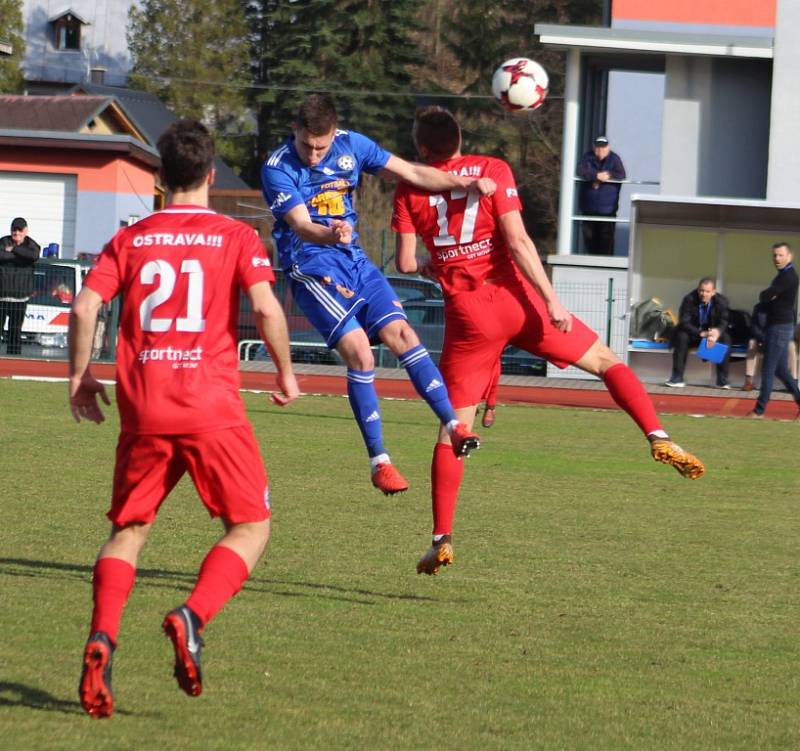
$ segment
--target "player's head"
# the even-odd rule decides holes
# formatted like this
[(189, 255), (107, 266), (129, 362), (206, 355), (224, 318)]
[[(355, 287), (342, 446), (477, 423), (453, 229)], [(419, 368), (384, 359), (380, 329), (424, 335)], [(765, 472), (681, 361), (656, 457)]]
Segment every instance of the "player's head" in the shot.
[(700, 302), (707, 303), (712, 299), (716, 292), (716, 283), (714, 278), (710, 277), (703, 277), (698, 284), (697, 291)]
[(330, 150), (335, 133), (337, 122), (337, 115), (335, 105), (332, 98), (326, 94), (310, 94), (303, 102), (300, 107), (294, 124), (295, 148), (302, 162), (309, 166), (315, 166), (321, 162)]
[(211, 177), (213, 180), (213, 162), (215, 154), (214, 142), (205, 126), (195, 120), (187, 119), (180, 119), (168, 127), (160, 137), (157, 146), (162, 161), (161, 172), (162, 180), (171, 192), (196, 189)]
[(452, 113), (440, 106), (429, 106), (416, 110), (412, 134), (419, 155), (425, 161), (440, 161), (457, 155), (461, 147), (461, 130), (458, 122)]
[(786, 242), (779, 242), (774, 244), (772, 249), (773, 255), (773, 260), (775, 267), (779, 270), (781, 270), (787, 266), (792, 260), (792, 250), (790, 245)]
[(10, 228), (10, 235), (15, 245), (19, 245), (23, 243), (28, 233), (28, 226), (26, 220), (20, 216), (13, 219)]

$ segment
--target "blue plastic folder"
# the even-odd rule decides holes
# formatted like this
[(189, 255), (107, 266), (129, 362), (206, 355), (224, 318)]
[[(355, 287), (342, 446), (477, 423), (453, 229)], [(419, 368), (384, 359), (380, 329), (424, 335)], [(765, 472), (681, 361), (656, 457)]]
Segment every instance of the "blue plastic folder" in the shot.
[(703, 360), (709, 361), (718, 364), (722, 363), (729, 349), (728, 345), (719, 343), (715, 343), (712, 347), (708, 347), (708, 343), (706, 339), (703, 339), (700, 344), (696, 352), (697, 357)]

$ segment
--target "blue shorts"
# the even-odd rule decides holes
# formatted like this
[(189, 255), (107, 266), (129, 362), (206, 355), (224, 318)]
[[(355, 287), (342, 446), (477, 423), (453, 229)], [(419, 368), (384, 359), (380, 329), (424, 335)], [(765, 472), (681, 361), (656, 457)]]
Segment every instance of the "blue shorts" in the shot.
[(339, 252), (322, 254), (303, 266), (302, 270), (295, 264), (289, 272), (293, 297), (306, 316), (323, 337), (328, 347), (333, 348), (343, 335), (359, 327), (364, 329), (372, 344), (377, 342), (377, 335), (382, 328), (394, 319), (408, 320), (396, 294), (383, 275), (369, 259), (364, 257), (354, 259), (346, 254)]

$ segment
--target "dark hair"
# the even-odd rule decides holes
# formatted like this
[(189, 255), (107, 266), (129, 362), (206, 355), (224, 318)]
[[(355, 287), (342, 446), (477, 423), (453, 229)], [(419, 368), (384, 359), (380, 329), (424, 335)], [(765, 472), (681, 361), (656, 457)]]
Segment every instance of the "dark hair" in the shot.
[(328, 134), (337, 124), (337, 114), (333, 98), (326, 94), (310, 94), (303, 102), (298, 111), (296, 123), (297, 128), (307, 131), (310, 135), (319, 136)]
[(205, 126), (199, 122), (191, 119), (180, 119), (168, 127), (158, 139), (157, 147), (162, 159), (161, 171), (162, 177), (168, 189), (174, 191), (179, 189), (186, 190), (198, 187), (205, 179), (212, 167), (215, 153), (214, 142)]
[(790, 244), (788, 242), (782, 241), (783, 242), (778, 242), (773, 244), (772, 249), (776, 249), (780, 247), (786, 247), (789, 253), (792, 253), (792, 248)]
[(428, 106), (417, 110), (412, 131), (413, 138), (417, 146), (423, 146), (431, 152), (431, 156), (439, 158), (447, 158), (459, 150), (461, 141), (461, 131), (458, 122), (452, 113), (440, 106)]
[(716, 290), (716, 281), (714, 277), (707, 276), (700, 279), (698, 283), (698, 288), (704, 285), (710, 283)]

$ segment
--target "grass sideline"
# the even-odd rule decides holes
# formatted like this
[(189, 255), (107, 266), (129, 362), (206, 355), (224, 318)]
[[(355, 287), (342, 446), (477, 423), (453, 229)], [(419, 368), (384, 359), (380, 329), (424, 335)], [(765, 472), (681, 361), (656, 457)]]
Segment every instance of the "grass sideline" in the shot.
[(429, 460), (435, 429), (427, 408), (419, 402), (383, 401), (387, 444), (413, 486), (407, 495), (387, 499), (369, 486), (366, 461), (345, 399), (307, 396), (283, 411), (259, 395), (244, 395), (271, 475), (275, 530), (266, 556), (243, 591), (206, 630), (204, 695), (191, 700), (178, 690), (171, 675), (171, 649), (159, 629), (163, 614), (185, 598), (203, 555), (220, 533), (197, 501), (191, 484), (183, 480), (166, 504), (141, 559), (136, 588), (125, 613), (114, 667), (115, 717), (96, 722), (83, 714), (76, 696), (81, 651), (89, 624), (92, 561), (108, 530), (105, 517), (118, 422), (113, 407), (104, 426), (74, 425), (66, 407), (65, 385), (0, 380), (0, 420), (3, 523), (0, 527), (0, 665), (0, 731), (7, 749), (355, 749), (774, 749), (800, 747), (797, 616), (798, 600), (797, 425), (783, 422), (671, 416), (664, 419), (676, 439), (705, 459), (709, 474), (694, 483), (650, 459), (645, 441), (622, 413), (535, 407), (502, 407), (481, 451), (469, 460), (455, 534), (456, 564), (434, 578), (415, 575), (414, 564), (429, 542)]

